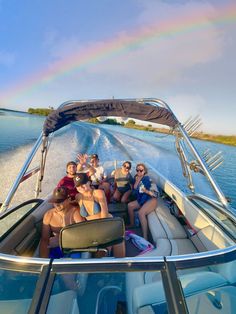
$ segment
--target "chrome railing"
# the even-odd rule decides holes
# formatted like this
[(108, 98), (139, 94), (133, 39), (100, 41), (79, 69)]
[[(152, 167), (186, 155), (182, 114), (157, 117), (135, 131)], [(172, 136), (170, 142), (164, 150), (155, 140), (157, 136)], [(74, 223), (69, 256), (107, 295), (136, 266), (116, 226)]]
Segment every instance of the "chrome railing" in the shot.
[(34, 157), (40, 145), (41, 145), (43, 134), (41, 134), (37, 140), (31, 151), (28, 156), (19, 173), (8, 194), (0, 209), (0, 212), (4, 212), (8, 208), (11, 201), (19, 185), (22, 181), (30, 164)]

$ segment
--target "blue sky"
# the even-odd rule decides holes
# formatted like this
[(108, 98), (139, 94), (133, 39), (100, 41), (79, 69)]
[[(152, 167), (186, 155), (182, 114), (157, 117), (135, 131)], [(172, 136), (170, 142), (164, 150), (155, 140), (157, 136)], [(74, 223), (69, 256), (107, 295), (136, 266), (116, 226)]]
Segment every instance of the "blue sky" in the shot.
[[(179, 119), (184, 122), (191, 116), (200, 115), (203, 122), (202, 131), (219, 134), (236, 134), (235, 118), (236, 114), (236, 64), (235, 60), (236, 52), (236, 12), (234, 12), (230, 20), (223, 16), (228, 7), (232, 5), (231, 12), (236, 10), (235, 1), (219, 0), (195, 0), (189, 1), (175, 0), (92, 0), (0, 0), (0, 107), (19, 110), (26, 110), (30, 107), (56, 107), (65, 101), (73, 99), (158, 97), (169, 103)], [(99, 47), (103, 47), (103, 58), (93, 59), (81, 66), (64, 74), (56, 73), (50, 80), (47, 76), (48, 70), (58, 64), (63, 64), (76, 54), (78, 59), (88, 53), (96, 52)], [(163, 36), (151, 36), (148, 40), (141, 36), (143, 29), (160, 31)], [(105, 53), (109, 42), (117, 46), (112, 54)], [(134, 38), (139, 38), (140, 38), (135, 45), (131, 44)]]

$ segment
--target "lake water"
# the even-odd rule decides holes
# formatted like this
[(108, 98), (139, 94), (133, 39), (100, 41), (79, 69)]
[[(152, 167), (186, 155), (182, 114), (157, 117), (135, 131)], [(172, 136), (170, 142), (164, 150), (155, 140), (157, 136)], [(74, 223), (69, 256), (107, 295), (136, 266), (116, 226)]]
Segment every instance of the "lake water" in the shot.
[[(47, 195), (66, 171), (61, 166), (61, 161), (75, 160), (78, 152), (98, 153), (101, 161), (110, 160), (130, 160), (134, 159), (142, 161), (146, 160), (148, 163), (162, 172), (183, 190), (187, 191), (186, 186), (180, 186), (181, 167), (179, 162), (174, 155), (175, 146), (173, 137), (169, 135), (140, 131), (117, 126), (101, 125), (94, 125), (86, 123), (76, 123), (65, 128), (67, 131), (65, 137), (55, 137), (48, 158), (49, 162), (46, 166), (46, 170), (47, 174), (44, 179), (44, 187), (41, 196)], [(43, 117), (21, 113), (0, 110), (0, 161), (1, 169), (0, 192), (0, 201), (3, 201), (33, 144), (40, 134), (45, 117)], [(208, 147), (213, 154), (221, 150), (224, 157), (224, 164), (212, 173), (222, 190), (226, 196), (231, 198), (233, 207), (236, 208), (236, 147), (203, 141), (193, 140), (194, 144), (202, 154)], [(33, 184), (30, 180), (24, 187), (20, 187), (19, 193), (28, 197), (34, 197), (27, 194), (33, 193)], [(206, 185), (202, 175), (196, 182), (196, 188), (197, 192), (205, 191)], [(22, 201), (21, 196), (15, 198)], [(63, 136), (64, 130), (60, 131)]]

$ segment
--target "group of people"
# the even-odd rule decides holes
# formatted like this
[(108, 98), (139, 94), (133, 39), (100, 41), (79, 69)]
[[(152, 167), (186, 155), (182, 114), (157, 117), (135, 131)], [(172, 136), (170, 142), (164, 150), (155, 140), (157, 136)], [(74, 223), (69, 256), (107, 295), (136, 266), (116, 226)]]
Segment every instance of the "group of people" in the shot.
[[(156, 208), (157, 204), (157, 191), (148, 175), (146, 166), (142, 163), (136, 165), (136, 174), (133, 178), (131, 174), (131, 161), (124, 162), (121, 168), (114, 170), (112, 174), (114, 176), (115, 188), (112, 195), (110, 185), (107, 179), (107, 175), (103, 167), (99, 165), (99, 159), (97, 153), (90, 156), (84, 154), (78, 154), (78, 164), (73, 161), (68, 162), (66, 166), (66, 176), (60, 180), (57, 186), (54, 190), (50, 201), (55, 206), (44, 214), (43, 222), (42, 235), (40, 245), (40, 257), (48, 257), (59, 258), (63, 256), (59, 246), (59, 234), (61, 229), (68, 224), (76, 223), (88, 220), (111, 217), (112, 216), (109, 212), (108, 207), (108, 202), (121, 202), (128, 203), (128, 212), (130, 219), (130, 226), (134, 225), (134, 211), (138, 209), (138, 214), (142, 229), (144, 238), (148, 239), (148, 226), (146, 216)], [(113, 245), (113, 253), (115, 257), (125, 257), (125, 243)], [(87, 161), (90, 157), (90, 162)]]

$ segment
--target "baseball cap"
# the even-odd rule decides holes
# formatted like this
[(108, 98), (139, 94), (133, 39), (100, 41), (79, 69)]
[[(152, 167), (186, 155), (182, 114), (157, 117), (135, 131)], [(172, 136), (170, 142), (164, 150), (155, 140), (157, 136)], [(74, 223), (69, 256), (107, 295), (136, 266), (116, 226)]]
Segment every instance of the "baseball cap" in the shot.
[(89, 180), (89, 179), (86, 173), (77, 173), (74, 177), (74, 183), (76, 187), (78, 187), (82, 185), (87, 183)]
[(68, 197), (68, 189), (66, 187), (62, 186), (60, 187), (58, 187), (54, 189), (52, 197), (48, 202), (51, 203), (61, 203), (67, 199)]
[(99, 159), (97, 154), (92, 154), (91, 157), (91, 159)]

